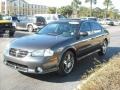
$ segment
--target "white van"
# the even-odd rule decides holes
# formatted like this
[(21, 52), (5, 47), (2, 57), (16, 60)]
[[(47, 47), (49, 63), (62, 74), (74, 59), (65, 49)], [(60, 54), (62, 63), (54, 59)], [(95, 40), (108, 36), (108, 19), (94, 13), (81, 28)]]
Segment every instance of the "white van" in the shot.
[(36, 14), (33, 16), (40, 16), (44, 17), (47, 23), (47, 24), (53, 21), (60, 20), (61, 19), (65, 19), (67, 18), (62, 15), (58, 14)]

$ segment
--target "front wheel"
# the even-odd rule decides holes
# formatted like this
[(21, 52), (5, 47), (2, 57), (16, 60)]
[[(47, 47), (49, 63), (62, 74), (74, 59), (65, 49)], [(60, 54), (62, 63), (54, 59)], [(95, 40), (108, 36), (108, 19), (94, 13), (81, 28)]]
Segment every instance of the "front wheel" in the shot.
[(73, 69), (75, 65), (75, 56), (73, 52), (70, 51), (66, 51), (68, 52), (64, 53), (61, 59), (61, 61), (59, 67), (58, 73), (61, 75), (67, 75), (67, 74), (71, 73), (71, 72)]
[(9, 31), (9, 37), (14, 37), (15, 31), (16, 30), (13, 30)]
[(100, 55), (105, 55), (107, 51), (108, 45), (107, 41), (105, 40), (103, 43), (102, 47), (101, 48), (100, 52), (97, 53)]
[(33, 26), (32, 25), (28, 25), (27, 29), (29, 32), (33, 32)]

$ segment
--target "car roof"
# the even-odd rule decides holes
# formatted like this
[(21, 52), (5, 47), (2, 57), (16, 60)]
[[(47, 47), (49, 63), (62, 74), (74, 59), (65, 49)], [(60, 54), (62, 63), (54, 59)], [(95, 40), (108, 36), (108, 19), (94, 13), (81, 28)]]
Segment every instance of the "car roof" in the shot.
[(52, 23), (61, 23), (74, 22), (80, 22), (78, 23), (85, 22), (96, 22), (92, 20), (87, 20), (75, 19), (62, 19), (60, 20), (59, 20), (51, 22)]

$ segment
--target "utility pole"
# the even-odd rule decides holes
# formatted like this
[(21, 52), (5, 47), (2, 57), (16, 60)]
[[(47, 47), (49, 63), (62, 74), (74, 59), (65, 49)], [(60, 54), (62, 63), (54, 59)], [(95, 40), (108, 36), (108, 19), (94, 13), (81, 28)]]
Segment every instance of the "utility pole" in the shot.
[(20, 0), (18, 0), (18, 17), (20, 14)]
[(93, 7), (92, 3), (93, 5), (93, 0), (91, 0), (90, 3), (90, 17), (92, 17), (92, 5)]
[(56, 7), (56, 15), (58, 12), (58, 7)]
[(108, 16), (108, 11), (109, 7), (108, 9), (109, 5), (109, 0), (107, 0), (107, 4), (105, 17), (106, 19)]

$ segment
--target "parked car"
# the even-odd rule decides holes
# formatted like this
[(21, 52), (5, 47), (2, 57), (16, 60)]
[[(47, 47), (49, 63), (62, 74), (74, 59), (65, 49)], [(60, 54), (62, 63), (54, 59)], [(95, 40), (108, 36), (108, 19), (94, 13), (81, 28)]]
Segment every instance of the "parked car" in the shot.
[(120, 25), (120, 20), (114, 20), (114, 25), (118, 25), (116, 26)]
[(44, 17), (47, 23), (47, 24), (51, 22), (63, 19), (66, 19), (66, 17), (60, 14), (36, 14), (33, 16), (40, 16)]
[(98, 52), (99, 55), (105, 55), (106, 53), (108, 44), (110, 40), (109, 39), (109, 34), (107, 30), (105, 29), (100, 25), (97, 22), (88, 20), (64, 20), (60, 21), (57, 21), (50, 23), (43, 28), (34, 35), (28, 36), (23, 37), (15, 40), (10, 43), (7, 47), (4, 52), (4, 63), (8, 66), (13, 68), (21, 72), (29, 73), (42, 74), (43, 74), (56, 71), (60, 74), (62, 75), (66, 75), (72, 72), (72, 71), (75, 66), (77, 60), (81, 60), (81, 59), (94, 53)]
[(20, 16), (16, 18), (14, 17), (12, 17), (13, 21), (16, 25), (15, 24), (16, 28), (17, 29), (28, 30), (30, 32), (35, 31), (39, 28), (42, 28), (45, 24), (46, 26), (46, 21), (44, 17), (40, 16)]
[(114, 26), (114, 21), (112, 19), (107, 18), (103, 19), (100, 23), (106, 25)]
[(1, 16), (0, 19), (0, 36), (4, 36), (6, 34), (8, 35), (6, 36), (13, 37), (15, 32), (15, 28), (12, 23), (9, 19), (9, 17), (7, 16)]

